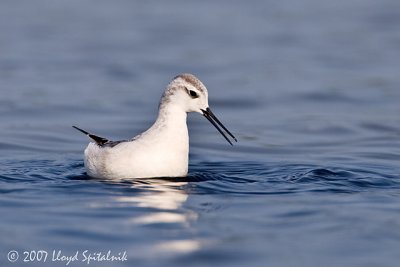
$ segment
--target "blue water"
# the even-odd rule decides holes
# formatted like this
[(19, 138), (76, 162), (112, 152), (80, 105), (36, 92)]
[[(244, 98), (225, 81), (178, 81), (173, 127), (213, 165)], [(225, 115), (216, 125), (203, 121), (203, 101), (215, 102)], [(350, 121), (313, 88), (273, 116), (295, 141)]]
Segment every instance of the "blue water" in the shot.
[[(89, 266), (274, 266), (400, 266), (400, 230), (400, 2), (394, 0), (372, 1), (342, 0), (330, 2), (313, 0), (299, 1), (210, 1), (93, 1), (63, 0), (9, 1), (0, 2), (0, 266), (66, 266), (65, 261), (23, 262), (25, 251), (60, 251), (66, 256), (84, 252), (126, 252), (128, 261), (92, 262)], [(87, 140), (70, 125), (78, 125), (102, 136), (117, 140), (131, 137), (149, 127), (155, 119), (159, 97), (170, 79), (181, 72), (193, 72), (208, 86), (211, 108), (240, 141), (232, 148), (206, 120), (197, 114), (189, 115), (191, 142), (189, 174), (187, 178), (106, 182), (86, 177), (82, 159)], [(7, 254), (13, 250), (20, 254), (15, 263), (8, 262)], [(73, 261), (68, 266), (88, 266), (84, 261)]]

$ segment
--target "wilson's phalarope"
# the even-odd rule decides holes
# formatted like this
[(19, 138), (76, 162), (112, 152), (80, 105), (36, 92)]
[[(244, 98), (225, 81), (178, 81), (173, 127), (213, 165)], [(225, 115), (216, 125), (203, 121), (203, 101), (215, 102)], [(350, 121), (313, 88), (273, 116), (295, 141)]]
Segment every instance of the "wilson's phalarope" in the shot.
[(146, 131), (129, 140), (113, 141), (92, 134), (75, 126), (72, 126), (92, 139), (85, 151), (85, 167), (89, 176), (97, 178), (108, 179), (144, 178), (161, 177), (179, 177), (186, 176), (188, 172), (189, 139), (186, 121), (188, 112), (196, 112), (201, 114), (210, 121), (232, 146), (232, 143), (222, 129), (237, 143), (236, 139), (217, 118), (212, 112), (208, 104), (208, 91), (201, 81), (191, 74), (182, 74), (177, 76), (170, 82), (161, 98), (158, 116), (154, 124)]

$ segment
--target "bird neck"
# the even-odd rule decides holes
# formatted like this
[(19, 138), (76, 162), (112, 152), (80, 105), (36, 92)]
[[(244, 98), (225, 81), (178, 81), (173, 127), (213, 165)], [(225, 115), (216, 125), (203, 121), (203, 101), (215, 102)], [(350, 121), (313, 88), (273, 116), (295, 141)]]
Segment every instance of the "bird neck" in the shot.
[(152, 128), (157, 128), (158, 131), (163, 133), (173, 135), (176, 139), (187, 135), (187, 126), (186, 122), (187, 118), (187, 113), (183, 109), (178, 106), (174, 105), (165, 105), (160, 107), (158, 117)]

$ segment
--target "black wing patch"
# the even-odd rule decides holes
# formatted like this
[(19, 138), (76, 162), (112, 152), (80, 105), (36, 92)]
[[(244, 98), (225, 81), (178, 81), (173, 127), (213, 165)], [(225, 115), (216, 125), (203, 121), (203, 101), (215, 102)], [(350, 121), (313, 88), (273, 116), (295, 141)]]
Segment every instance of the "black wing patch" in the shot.
[(106, 145), (108, 143), (115, 143), (113, 142), (108, 140), (108, 139), (91, 134), (88, 132), (75, 126), (71, 126), (89, 137), (94, 141), (100, 146)]
[(127, 140), (122, 140), (118, 141), (109, 141), (105, 143), (102, 145), (100, 146), (105, 147), (113, 147), (118, 146), (116, 145), (126, 142), (130, 142)]

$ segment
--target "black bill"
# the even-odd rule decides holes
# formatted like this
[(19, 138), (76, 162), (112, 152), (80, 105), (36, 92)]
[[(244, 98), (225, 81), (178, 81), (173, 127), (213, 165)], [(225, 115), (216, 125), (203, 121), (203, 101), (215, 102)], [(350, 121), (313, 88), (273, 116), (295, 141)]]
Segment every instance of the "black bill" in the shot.
[(222, 127), (223, 130), (236, 142), (237, 142), (237, 140), (234, 136), (218, 119), (212, 112), (210, 108), (205, 109), (207, 110), (202, 110), (204, 117), (208, 119), (214, 126), (223, 136), (231, 145), (233, 145), (232, 143), (226, 135), (221, 129), (220, 127)]

